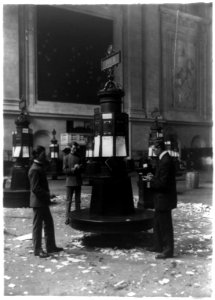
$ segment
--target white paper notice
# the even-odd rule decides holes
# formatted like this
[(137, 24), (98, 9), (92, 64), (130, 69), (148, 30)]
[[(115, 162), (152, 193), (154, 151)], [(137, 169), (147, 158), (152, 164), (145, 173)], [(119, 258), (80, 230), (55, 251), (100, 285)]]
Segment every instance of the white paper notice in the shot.
[(94, 157), (99, 157), (100, 142), (100, 135), (96, 136), (94, 138)]
[(88, 157), (93, 157), (93, 152), (90, 148), (88, 151)]
[(23, 149), (23, 157), (27, 158), (27, 157), (31, 156), (29, 154), (29, 147), (25, 146), (24, 145), (22, 151)]
[(102, 119), (112, 119), (113, 116), (112, 113), (104, 113), (106, 114), (102, 114)]
[(58, 158), (58, 153), (56, 152), (51, 152), (51, 158)]
[(116, 139), (116, 156), (121, 156), (123, 157), (127, 155), (126, 150), (126, 144), (125, 137), (123, 136), (117, 136)]
[(112, 157), (113, 155), (113, 136), (102, 136), (102, 157)]
[(20, 157), (21, 150), (21, 146), (16, 146), (18, 147), (14, 147), (13, 157)]

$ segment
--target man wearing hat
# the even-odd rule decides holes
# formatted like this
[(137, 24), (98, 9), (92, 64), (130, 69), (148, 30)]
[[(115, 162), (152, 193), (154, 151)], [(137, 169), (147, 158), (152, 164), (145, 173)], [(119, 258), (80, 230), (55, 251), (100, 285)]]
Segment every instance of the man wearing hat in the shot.
[[(63, 157), (63, 170), (66, 175), (66, 203), (65, 207), (66, 213), (66, 217), (65, 224), (68, 225), (69, 223), (69, 215), (71, 208), (73, 194), (75, 194), (75, 208), (76, 210), (80, 210), (81, 198), (81, 190), (82, 180), (81, 173), (82, 171), (81, 158), (78, 152), (79, 144), (75, 142), (71, 145), (71, 150), (70, 152), (68, 148), (69, 153)], [(64, 148), (64, 154), (65, 152), (66, 148), (65, 150)]]
[[(63, 251), (63, 248), (56, 246), (55, 239), (54, 223), (49, 206), (51, 202), (50, 201), (50, 193), (46, 173), (45, 168), (47, 161), (46, 153), (44, 147), (39, 145), (32, 152), (33, 159), (33, 163), (30, 169), (28, 174), (30, 183), (31, 194), (30, 195), (30, 205), (33, 209), (33, 231), (32, 235), (33, 243), (34, 255), (39, 257), (44, 258), (48, 257), (50, 253), (58, 252)], [(45, 243), (47, 252), (44, 252), (42, 248), (42, 230), (44, 227)]]
[(169, 258), (173, 257), (174, 249), (174, 243), (173, 228), (171, 210), (177, 207), (177, 193), (176, 189), (175, 168), (173, 161), (169, 154), (165, 149), (165, 143), (161, 140), (157, 140), (154, 145), (153, 150), (155, 154), (158, 158), (158, 162), (154, 176), (149, 176), (148, 179), (150, 183), (150, 187), (153, 192), (153, 199), (155, 211), (154, 220), (154, 247), (150, 250), (156, 252), (162, 252), (156, 256), (156, 259), (162, 259)]
[(68, 144), (62, 151), (65, 155), (69, 154), (71, 152), (71, 148)]

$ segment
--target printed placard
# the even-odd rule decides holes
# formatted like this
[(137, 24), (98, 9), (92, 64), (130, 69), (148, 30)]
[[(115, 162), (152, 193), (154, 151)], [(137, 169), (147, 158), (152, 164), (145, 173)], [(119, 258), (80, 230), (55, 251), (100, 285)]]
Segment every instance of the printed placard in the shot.
[(100, 135), (96, 136), (94, 138), (94, 157), (99, 157), (100, 142)]
[(117, 136), (116, 139), (116, 156), (120, 157), (124, 157), (127, 156), (126, 149), (126, 141), (124, 136)]
[(109, 157), (113, 156), (113, 136), (102, 136), (102, 157)]

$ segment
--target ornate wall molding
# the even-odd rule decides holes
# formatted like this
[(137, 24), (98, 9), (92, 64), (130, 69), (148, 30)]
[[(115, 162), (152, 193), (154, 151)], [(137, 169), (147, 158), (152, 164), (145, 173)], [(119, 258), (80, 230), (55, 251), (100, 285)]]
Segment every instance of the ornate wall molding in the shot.
[(4, 113), (6, 110), (7, 112), (12, 111), (16, 111), (16, 113), (19, 108), (19, 105), (20, 99), (4, 99), (3, 102)]
[(169, 110), (189, 112), (198, 117), (202, 117), (206, 118), (206, 114), (205, 107), (208, 100), (206, 96), (207, 73), (207, 56), (208, 48), (207, 33), (208, 29), (207, 27), (209, 23), (201, 18), (189, 14), (174, 10), (164, 9), (160, 9), (161, 19), (161, 33), (162, 55), (162, 85), (163, 89), (162, 94), (163, 102), (162, 100), (164, 112)]

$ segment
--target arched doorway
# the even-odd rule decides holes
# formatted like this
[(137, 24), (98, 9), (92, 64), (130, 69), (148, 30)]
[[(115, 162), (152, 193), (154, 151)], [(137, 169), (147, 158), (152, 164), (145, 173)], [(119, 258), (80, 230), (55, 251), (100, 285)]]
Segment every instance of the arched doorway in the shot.
[(34, 147), (38, 145), (41, 145), (46, 148), (47, 153), (48, 153), (51, 139), (51, 133), (49, 131), (45, 130), (39, 130), (34, 133), (33, 141)]
[(172, 150), (177, 151), (180, 155), (181, 151), (181, 143), (178, 138), (178, 135), (174, 128), (173, 128), (169, 126), (170, 127), (165, 128), (164, 131), (164, 137), (165, 141), (170, 141)]
[(191, 141), (191, 149), (193, 157), (194, 162), (197, 169), (208, 169), (212, 168), (213, 161), (212, 158), (212, 153), (211, 148), (206, 147), (206, 143), (204, 139), (199, 135), (197, 135), (193, 137)]
[(204, 140), (200, 135), (197, 135), (193, 137), (191, 143), (191, 148), (205, 148), (206, 146), (206, 144)]

